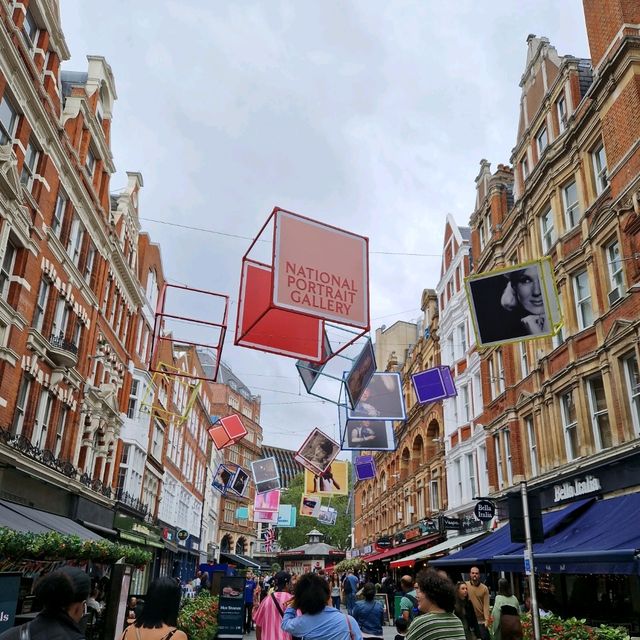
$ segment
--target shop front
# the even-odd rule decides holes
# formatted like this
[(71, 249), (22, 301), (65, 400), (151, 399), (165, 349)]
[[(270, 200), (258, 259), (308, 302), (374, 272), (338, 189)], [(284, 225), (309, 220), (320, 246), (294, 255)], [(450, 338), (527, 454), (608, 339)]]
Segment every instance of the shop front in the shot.
[[(544, 542), (533, 545), (534, 563), (540, 605), (564, 617), (586, 618), (593, 626), (605, 622), (626, 625), (631, 631), (640, 632), (640, 460), (640, 453), (632, 452), (626, 455), (589, 465), (546, 481), (530, 482), (529, 491), (538, 495), (543, 509)], [(524, 598), (527, 592), (523, 544), (511, 542), (510, 527), (506, 525), (480, 541), (451, 556), (436, 560), (432, 563), (458, 575), (476, 564), (486, 571), (494, 583), (499, 571), (510, 574), (520, 598)]]
[(152, 579), (159, 575), (162, 551), (166, 548), (162, 541), (162, 530), (127, 514), (117, 512), (114, 517), (114, 528), (118, 534), (118, 538), (125, 544), (142, 547), (153, 554), (153, 561), (141, 569), (136, 568), (133, 572), (131, 580), (130, 594), (143, 595)]
[(200, 541), (199, 537), (191, 535), (189, 532), (183, 529), (178, 529), (176, 535), (178, 552), (176, 558), (177, 577), (179, 577), (182, 583), (188, 583), (195, 577), (196, 571), (199, 564), (200, 552)]

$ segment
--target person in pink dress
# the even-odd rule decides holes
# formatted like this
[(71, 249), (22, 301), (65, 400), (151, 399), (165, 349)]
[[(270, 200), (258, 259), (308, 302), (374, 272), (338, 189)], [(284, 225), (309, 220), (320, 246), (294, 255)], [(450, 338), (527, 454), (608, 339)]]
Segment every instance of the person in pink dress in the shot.
[(282, 619), (284, 612), (291, 597), (290, 591), (291, 579), (291, 575), (285, 571), (280, 571), (274, 576), (275, 591), (263, 598), (253, 614), (253, 620), (255, 624), (256, 636), (256, 640), (291, 640), (291, 635), (281, 630)]

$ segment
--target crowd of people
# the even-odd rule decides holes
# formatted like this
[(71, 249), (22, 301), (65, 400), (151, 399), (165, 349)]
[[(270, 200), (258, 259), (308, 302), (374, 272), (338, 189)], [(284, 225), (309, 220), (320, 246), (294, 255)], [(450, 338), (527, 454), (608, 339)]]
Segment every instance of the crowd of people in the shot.
[[(510, 583), (504, 578), (498, 580), (496, 597), (492, 604), (489, 589), (482, 583), (479, 568), (471, 567), (468, 581), (453, 582), (445, 572), (426, 569), (414, 577), (406, 574), (396, 583), (389, 573), (377, 584), (358, 577), (352, 572), (327, 574), (322, 570), (297, 576), (285, 571), (258, 577), (250, 571), (245, 578), (244, 605), (244, 630), (247, 634), (255, 627), (257, 640), (361, 640), (383, 640), (383, 626), (391, 617), (387, 607), (393, 607), (396, 595), (400, 595), (399, 617), (395, 619), (396, 640), (514, 640), (522, 637), (520, 619), (521, 605), (512, 593)], [(21, 635), (26, 628), (17, 627), (0, 635), (0, 640), (35, 640), (54, 637), (61, 640), (85, 640), (82, 621), (90, 610), (99, 612), (103, 606), (100, 588), (79, 568), (65, 567), (42, 578), (35, 586), (35, 594), (43, 606), (42, 610), (28, 626), (29, 636)], [(174, 578), (164, 577), (152, 582), (143, 602), (132, 597), (128, 600), (121, 640), (189, 640), (185, 634), (177, 629), (177, 619), (181, 600), (184, 596), (182, 585)], [(196, 590), (208, 589), (209, 576), (199, 572), (193, 585)], [(386, 598), (375, 597), (382, 592)]]
[[(247, 614), (245, 632), (255, 623), (257, 640), (289, 640), (303, 637), (307, 640), (359, 640), (382, 640), (385, 621), (388, 615), (382, 602), (375, 597), (378, 592), (386, 594), (389, 606), (393, 606), (394, 597), (400, 591), (400, 616), (395, 620), (396, 640), (515, 640), (522, 637), (520, 618), (521, 605), (511, 592), (510, 583), (504, 579), (498, 580), (498, 591), (492, 607), (489, 589), (481, 582), (478, 567), (472, 567), (468, 581), (454, 584), (445, 572), (426, 569), (414, 577), (406, 575), (396, 584), (390, 575), (385, 576), (379, 585), (359, 579), (351, 570), (342, 576), (337, 574), (325, 575), (323, 571), (296, 576), (283, 571), (267, 578), (253, 579), (247, 583), (252, 591), (251, 601), (245, 600)], [(344, 602), (346, 612), (340, 611)]]

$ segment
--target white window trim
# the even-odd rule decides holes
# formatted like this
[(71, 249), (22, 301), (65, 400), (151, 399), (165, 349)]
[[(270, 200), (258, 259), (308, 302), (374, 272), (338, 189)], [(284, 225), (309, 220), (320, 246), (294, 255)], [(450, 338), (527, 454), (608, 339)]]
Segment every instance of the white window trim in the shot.
[[(545, 151), (549, 145), (549, 139), (548, 130), (545, 122), (538, 130), (536, 134), (536, 144), (539, 158), (541, 158)], [(541, 140), (543, 137), (546, 138), (546, 142), (543, 143)]]
[(623, 363), (624, 372), (627, 386), (627, 392), (633, 427), (634, 427), (634, 432), (638, 437), (640, 434), (640, 377), (638, 386), (634, 386), (633, 373), (631, 369), (632, 365), (632, 361), (635, 361), (635, 366), (640, 372), (637, 354), (633, 354), (624, 358)]
[[(617, 290), (618, 299), (622, 297), (624, 293), (624, 272), (620, 249), (620, 245), (617, 239), (610, 243), (606, 247), (605, 254), (607, 262), (607, 270), (609, 277), (610, 293), (609, 302), (611, 306), (611, 295)], [(611, 254), (614, 247), (617, 247), (617, 268), (615, 268), (616, 260), (615, 256)], [(619, 283), (617, 279), (619, 276)]]
[[(608, 415), (608, 406), (598, 411), (597, 407), (595, 393), (593, 388), (593, 384), (596, 378), (599, 378), (604, 390), (604, 381), (601, 376), (595, 376), (587, 379), (587, 393), (589, 405), (592, 431), (593, 433), (595, 446), (597, 451), (601, 451), (605, 448), (603, 445), (598, 422), (598, 417), (602, 415)], [(609, 424), (609, 428), (611, 431), (611, 424)]]
[[(595, 148), (591, 154), (593, 167), (596, 192), (598, 196), (608, 187), (607, 162), (606, 153), (603, 142)], [(601, 166), (600, 159), (600, 152), (604, 161), (603, 166)]]
[[(553, 209), (550, 206), (539, 216), (542, 242), (543, 253), (549, 252), (556, 240)], [(549, 226), (545, 226), (545, 220), (549, 222)]]
[(538, 451), (537, 444), (537, 436), (533, 416), (531, 415), (525, 417), (525, 423), (527, 434), (531, 472), (532, 477), (536, 477), (539, 473)]
[[(575, 178), (564, 184), (562, 188), (562, 198), (564, 213), (565, 223), (567, 231), (576, 227), (581, 216), (578, 191), (577, 186), (577, 182)], [(576, 197), (575, 202), (569, 203), (567, 195), (567, 190), (571, 185), (575, 185)], [(571, 219), (577, 211), (574, 222)]]
[[(572, 278), (575, 300), (575, 306), (579, 329), (582, 330), (592, 326), (594, 321), (594, 316), (592, 304), (592, 299), (588, 274), (587, 269), (574, 275)], [(583, 298), (579, 298), (578, 278), (584, 275), (586, 279), (586, 288), (588, 295)], [(588, 304), (589, 306), (591, 318), (590, 322), (586, 322), (582, 311), (584, 306)]]
[[(567, 103), (566, 96), (564, 90), (563, 90), (556, 101), (556, 110), (558, 118), (559, 126), (559, 132), (562, 133), (567, 127), (568, 116)], [(560, 103), (564, 103), (564, 115), (560, 107)]]
[[(576, 418), (574, 422), (569, 422), (568, 411), (565, 402), (565, 398), (570, 394), (575, 408), (576, 405), (573, 395), (575, 390), (572, 389), (561, 394), (560, 397), (561, 412), (567, 461), (571, 461), (577, 459), (579, 456), (579, 451), (572, 451), (571, 440), (569, 436), (569, 430), (574, 429), (577, 431), (578, 427), (577, 406), (576, 409)], [(576, 441), (577, 439), (577, 433), (576, 434)]]

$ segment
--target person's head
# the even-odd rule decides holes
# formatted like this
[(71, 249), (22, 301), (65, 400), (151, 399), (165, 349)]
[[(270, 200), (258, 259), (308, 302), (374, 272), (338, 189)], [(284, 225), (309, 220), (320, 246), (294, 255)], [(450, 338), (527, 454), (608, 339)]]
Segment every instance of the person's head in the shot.
[(314, 458), (319, 459), (325, 459), (332, 454), (333, 448), (330, 442), (324, 440), (317, 443), (314, 449)]
[(84, 571), (75, 567), (63, 567), (44, 576), (35, 585), (34, 594), (36, 598), (42, 605), (44, 611), (48, 613), (64, 612), (78, 624), (86, 612), (86, 600), (89, 596), (91, 585), (91, 579)]
[(347, 574), (349, 576), (354, 574), (353, 570), (352, 569), (348, 569)]
[(544, 298), (542, 294), (539, 278), (537, 266), (533, 265), (524, 269), (515, 271), (508, 274), (508, 282), (502, 295), (501, 300), (501, 305), (507, 310), (511, 311), (516, 310), (520, 306), (526, 313), (539, 315), (545, 313), (544, 302)]
[(137, 598), (134, 596), (130, 596), (128, 602), (129, 609), (130, 608), (135, 608), (137, 605)]
[(376, 593), (376, 588), (374, 584), (369, 582), (363, 586), (362, 593), (366, 601), (373, 601)]
[(136, 626), (146, 628), (160, 628), (165, 624), (176, 627), (181, 595), (181, 590), (174, 580), (168, 577), (163, 577), (155, 580), (150, 585), (145, 598), (145, 603), (142, 611), (136, 621)]
[(288, 591), (291, 583), (291, 574), (285, 571), (281, 571), (276, 573), (274, 578), (276, 591)]
[(406, 575), (401, 578), (400, 583), (401, 590), (404, 592), (408, 592), (414, 590), (414, 579), (410, 575)]
[(328, 584), (326, 580), (314, 573), (308, 573), (301, 576), (296, 585), (293, 593), (296, 607), (304, 614), (308, 614), (313, 615), (323, 611), (330, 597), (330, 592)]
[(471, 576), (469, 580), (472, 585), (477, 586), (480, 584), (480, 572), (479, 568), (474, 566), (475, 567), (471, 567), (469, 576)]
[(419, 610), (423, 613), (432, 611), (437, 609), (441, 609), (447, 612), (452, 612), (455, 604), (455, 590), (452, 582), (448, 578), (444, 578), (432, 569), (428, 569), (419, 573), (417, 578), (418, 588), (416, 596)]
[(513, 595), (510, 583), (507, 579), (501, 577), (498, 581), (498, 594), (509, 597)]
[(249, 581), (250, 580), (254, 578), (254, 575), (252, 571), (250, 569), (247, 573), (246, 577)]
[(456, 598), (459, 600), (464, 600), (468, 599), (468, 588), (466, 582), (462, 581), (456, 582)]
[(405, 618), (401, 616), (395, 619), (395, 624), (396, 629), (399, 634), (406, 634), (410, 621)]

